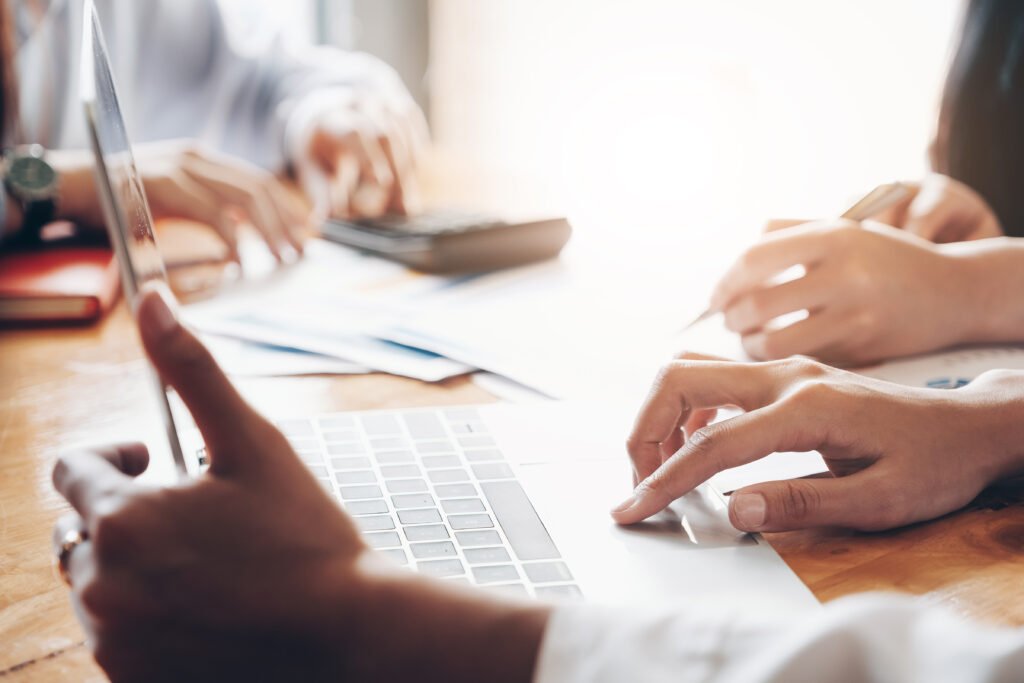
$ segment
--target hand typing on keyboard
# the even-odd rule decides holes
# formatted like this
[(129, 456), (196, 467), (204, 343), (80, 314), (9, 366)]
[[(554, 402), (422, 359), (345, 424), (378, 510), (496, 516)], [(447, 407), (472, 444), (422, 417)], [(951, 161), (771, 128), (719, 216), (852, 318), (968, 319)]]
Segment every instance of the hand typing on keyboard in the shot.
[[(149, 455), (142, 444), (113, 446), (61, 456), (53, 473), (54, 485), (76, 511), (58, 521), (55, 537), (59, 543), (76, 529), (87, 539), (67, 555), (67, 572), (74, 603), (98, 662), (114, 680), (403, 680), (425, 671), (451, 681), (529, 681), (549, 609), (538, 603), (520, 602), (410, 573), (369, 548), (360, 531), (375, 545), (390, 546), (390, 540), (372, 534), (395, 534), (391, 516), (371, 513), (382, 501), (379, 482), (340, 468), (337, 485), (360, 525), (342, 511), (279, 429), (246, 404), (196, 337), (178, 323), (175, 312), (160, 293), (149, 288), (139, 296), (137, 314), (145, 349), (164, 381), (177, 390), (204, 436), (210, 469), (193, 480), (171, 487), (144, 486), (132, 479), (146, 469)], [(511, 580), (520, 573), (501, 544), (471, 535), (496, 534), (489, 513), (522, 515), (515, 482), (492, 463), (474, 474), (489, 481), (484, 498), (453, 496), (437, 508), (425, 485), (399, 484), (393, 496), (400, 525), (413, 532), (405, 543), (440, 572), (454, 570), (453, 545), (447, 526), (469, 536), (458, 542), (462, 559), (481, 567), (480, 582)], [(395, 459), (375, 465), (385, 483), (422, 481), (418, 464)], [(557, 563), (546, 561), (521, 566), (535, 584), (566, 580)], [(526, 540), (509, 538), (513, 549), (549, 559), (551, 550), (533, 535)], [(427, 469), (432, 488), (466, 486), (470, 475), (433, 477), (428, 472), (454, 472), (460, 468)], [(336, 459), (365, 457), (342, 446)], [(430, 506), (414, 497), (431, 497)], [(425, 422), (409, 429), (430, 429)]]

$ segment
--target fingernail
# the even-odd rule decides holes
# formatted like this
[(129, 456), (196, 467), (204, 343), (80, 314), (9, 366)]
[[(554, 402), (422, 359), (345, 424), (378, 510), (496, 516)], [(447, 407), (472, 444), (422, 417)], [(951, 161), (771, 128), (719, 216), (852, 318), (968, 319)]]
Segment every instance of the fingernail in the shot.
[(634, 493), (628, 498), (620, 504), (611, 510), (611, 514), (618, 514), (624, 512), (635, 505), (638, 500), (638, 496)]
[(178, 326), (177, 309), (173, 295), (163, 282), (153, 282), (146, 284), (139, 296), (139, 302), (151, 292), (157, 296), (149, 296), (151, 302), (148, 306), (148, 311), (142, 322), (159, 335), (167, 334)]
[(765, 499), (761, 494), (735, 494), (732, 503), (732, 508), (739, 527), (744, 530), (755, 531), (761, 528), (765, 524), (767, 509)]

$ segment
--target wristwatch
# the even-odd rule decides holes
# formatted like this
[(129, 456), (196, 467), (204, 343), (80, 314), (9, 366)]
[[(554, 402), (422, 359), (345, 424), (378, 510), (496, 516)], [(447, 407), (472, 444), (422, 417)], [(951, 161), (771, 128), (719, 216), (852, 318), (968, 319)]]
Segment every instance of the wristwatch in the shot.
[(9, 196), (20, 205), (22, 216), (21, 234), (24, 239), (31, 240), (38, 239), (42, 227), (53, 220), (56, 215), (59, 184), (59, 174), (45, 159), (45, 149), (40, 145), (35, 144), (11, 148), (5, 151), (3, 157), (3, 178), (4, 186)]

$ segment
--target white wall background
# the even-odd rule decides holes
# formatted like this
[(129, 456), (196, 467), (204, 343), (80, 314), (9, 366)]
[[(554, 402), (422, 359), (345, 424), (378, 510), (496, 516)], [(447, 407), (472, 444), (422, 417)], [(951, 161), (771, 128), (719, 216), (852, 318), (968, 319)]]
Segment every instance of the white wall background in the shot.
[(454, 153), (527, 175), (552, 195), (579, 224), (639, 234), (662, 230), (683, 231), (695, 240), (706, 229), (733, 231), (742, 239), (755, 234), (763, 217), (836, 215), (856, 196), (880, 181), (923, 174), (939, 91), (961, 11), (959, 0), (863, 0), (844, 2), (813, 0), (487, 0), (434, 0), (431, 6), (431, 87), (435, 141)]
[[(962, 0), (717, 0), (430, 0), (430, 116), (436, 143), (452, 156), (517, 177), (525, 201), (557, 206), (582, 226), (662, 240), (669, 234), (690, 244), (711, 230), (746, 241), (755, 235), (764, 217), (834, 215), (876, 183), (893, 178), (914, 178), (926, 171), (926, 150), (932, 134), (939, 90), (957, 30)], [(292, 40), (307, 41), (319, 35), (343, 37), (357, 31), (387, 37), (388, 27), (361, 25), (381, 12), (353, 18), (353, 0), (221, 0), (236, 32), (251, 37), (282, 28)], [(396, 43), (410, 22), (394, 16)], [(316, 26), (316, 16), (324, 16), (338, 26)]]

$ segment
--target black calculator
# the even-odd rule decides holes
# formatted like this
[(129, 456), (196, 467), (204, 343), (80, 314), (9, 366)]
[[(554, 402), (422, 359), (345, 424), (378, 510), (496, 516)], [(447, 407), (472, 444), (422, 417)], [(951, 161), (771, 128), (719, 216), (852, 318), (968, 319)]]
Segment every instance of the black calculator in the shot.
[(329, 219), (320, 230), (324, 238), (402, 263), (420, 271), (442, 274), (488, 271), (515, 266), (552, 258), (558, 255), (571, 236), (571, 227), (566, 219), (558, 218), (520, 222), (505, 221), (492, 215), (450, 210), (425, 212), (411, 216), (386, 216), (370, 219), (348, 220)]

